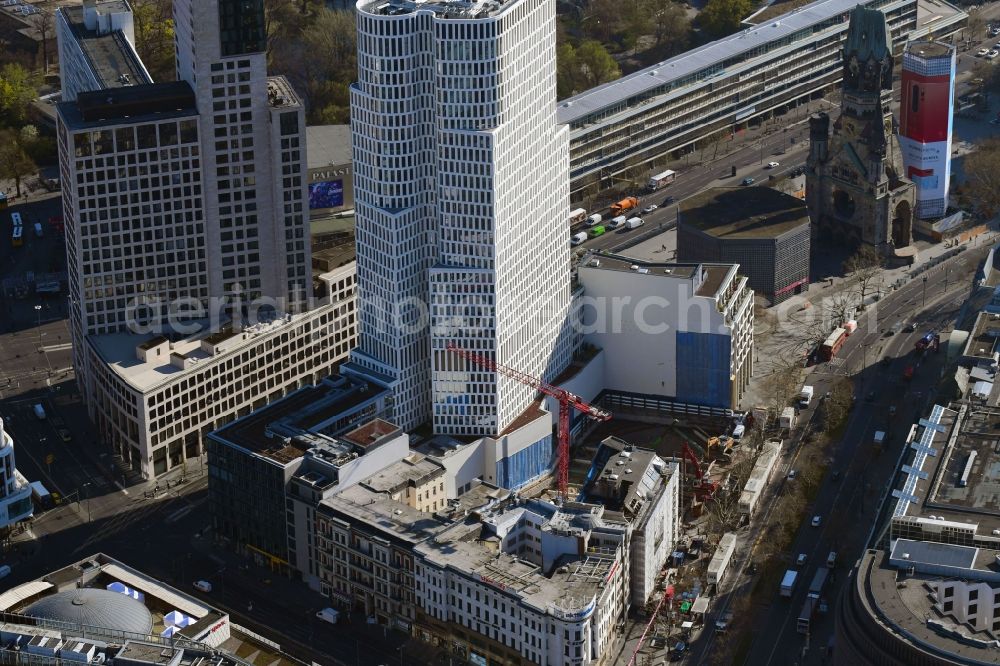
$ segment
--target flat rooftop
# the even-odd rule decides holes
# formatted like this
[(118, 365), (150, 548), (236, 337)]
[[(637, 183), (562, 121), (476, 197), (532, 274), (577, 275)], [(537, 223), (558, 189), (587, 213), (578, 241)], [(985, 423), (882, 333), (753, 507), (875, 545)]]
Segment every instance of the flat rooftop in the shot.
[(585, 501), (603, 505), (609, 510), (621, 512), (631, 518), (641, 514), (648, 501), (656, 498), (654, 493), (664, 479), (659, 472), (667, 470), (667, 463), (658, 457), (654, 451), (636, 447), (615, 437), (609, 437), (601, 442), (592, 464), (593, 473), (591, 483), (584, 489)]
[[(155, 388), (159, 385), (182, 377), (198, 367), (184, 369), (170, 363), (169, 354), (146, 361), (140, 360), (136, 354), (136, 348), (143, 345), (155, 347), (154, 339), (161, 336), (154, 334), (114, 333), (88, 336), (87, 340), (116, 374), (135, 390), (145, 392)], [(240, 332), (203, 330), (173, 342), (169, 352), (190, 359), (197, 359), (200, 363), (229, 357), (269, 336), (279, 334), (299, 322), (303, 318), (315, 316), (317, 310), (306, 313), (291, 315), (291, 319), (279, 318), (249, 327)], [(203, 341), (216, 343), (237, 336), (243, 338), (213, 355), (201, 348)]]
[(419, 11), (432, 12), (437, 18), (456, 19), (481, 19), (494, 17), (516, 3), (518, 0), (478, 0), (474, 2), (467, 0), (373, 0), (369, 2), (359, 3), (357, 9), (374, 15), (393, 16), (400, 16), (415, 13)]
[(954, 53), (953, 47), (948, 43), (937, 41), (919, 41), (907, 43), (906, 53), (923, 58), (936, 58), (947, 57)]
[(805, 202), (793, 196), (768, 187), (721, 187), (708, 189), (681, 202), (679, 209), (678, 225), (696, 229), (711, 236), (725, 240), (772, 239), (799, 227), (809, 225), (810, 221)]
[(956, 623), (950, 616), (940, 614), (935, 608), (931, 584), (940, 580), (940, 576), (919, 574), (902, 576), (897, 569), (889, 565), (886, 551), (870, 550), (862, 556), (857, 575), (852, 581), (877, 622), (889, 624), (898, 640), (907, 640), (930, 651), (960, 659), (963, 664), (996, 664), (996, 652), (971, 642), (988, 642), (993, 640), (989, 632), (974, 632), (968, 625)]
[(269, 106), (276, 108), (294, 108), (303, 106), (301, 100), (290, 83), (284, 76), (277, 75), (267, 77), (267, 93)]
[(991, 361), (994, 354), (1000, 350), (1000, 314), (981, 312), (977, 315), (973, 329), (966, 344), (965, 356)]
[[(302, 388), (225, 426), (211, 435), (217, 439), (225, 441), (284, 465), (300, 457), (318, 442), (336, 443), (332, 436), (338, 433), (323, 431), (328, 422), (377, 397), (383, 389), (361, 378), (341, 376), (323, 379), (320, 383)], [(389, 424), (397, 433), (398, 427)]]
[[(910, 455), (905, 465), (902, 486), (895, 493), (902, 496), (894, 511), (894, 517), (922, 518), (928, 521), (945, 521), (965, 525), (975, 525), (978, 536), (988, 536), (1000, 527), (1000, 409), (962, 405), (953, 410), (935, 405), (929, 418), (922, 419), (917, 431), (913, 442), (908, 445)], [(964, 486), (960, 482), (973, 452), (971, 469)]]
[(431, 539), (422, 542), (416, 549), (430, 562), (440, 567), (448, 567), (500, 589), (540, 612), (547, 613), (554, 607), (572, 613), (587, 608), (596, 597), (600, 597), (604, 591), (604, 582), (616, 561), (613, 557), (585, 556), (578, 559), (563, 557), (557, 560), (552, 572), (545, 572), (538, 566), (528, 561), (488, 547), (478, 540), (482, 532), (480, 524), (455, 524)]
[(307, 168), (311, 170), (348, 165), (352, 163), (352, 139), (350, 125), (320, 125), (306, 127), (307, 157)]
[(376, 492), (360, 484), (348, 488), (334, 496), (321, 501), (316, 510), (327, 515), (338, 516), (360, 524), (366, 524), (379, 531), (388, 534), (401, 541), (411, 545), (420, 543), (434, 536), (446, 528), (445, 524), (428, 514), (391, 499), (382, 493)]
[(647, 261), (626, 256), (606, 253), (595, 255), (582, 265), (588, 267), (660, 277), (665, 277), (686, 280), (697, 279), (700, 270), (701, 281), (695, 290), (696, 296), (714, 297), (730, 275), (736, 269), (736, 264), (682, 263)]
[[(74, 36), (88, 59), (91, 68), (104, 88), (116, 88), (153, 83), (131, 45), (120, 31), (102, 33), (86, 28), (82, 4), (75, 6), (64, 6), (59, 9), (66, 18)], [(104, 0), (98, 5), (102, 11), (118, 13), (130, 11), (129, 5), (122, 0)]]
[(408, 486), (418, 486), (428, 482), (434, 478), (444, 474), (444, 467), (420, 454), (411, 454), (405, 458), (387, 467), (363, 481), (362, 485), (375, 492), (384, 493), (396, 492)]

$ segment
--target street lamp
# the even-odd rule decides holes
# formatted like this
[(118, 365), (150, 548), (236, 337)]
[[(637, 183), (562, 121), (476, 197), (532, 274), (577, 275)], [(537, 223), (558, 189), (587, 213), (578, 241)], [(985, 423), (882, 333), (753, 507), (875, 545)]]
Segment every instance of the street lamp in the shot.
[(36, 328), (38, 332), (38, 352), (41, 353), (41, 341), (40, 318), (40, 314), (43, 307), (39, 304), (35, 304), (34, 308), (36, 312)]
[(925, 275), (922, 280), (922, 288), (923, 286), (922, 295), (922, 307), (925, 307), (926, 303), (926, 286), (928, 278)]
[[(88, 523), (92, 522), (90, 507), (90, 501), (89, 490), (86, 494), (86, 506), (88, 519)], [(81, 490), (86, 489), (91, 486), (91, 482), (86, 482), (81, 486)]]

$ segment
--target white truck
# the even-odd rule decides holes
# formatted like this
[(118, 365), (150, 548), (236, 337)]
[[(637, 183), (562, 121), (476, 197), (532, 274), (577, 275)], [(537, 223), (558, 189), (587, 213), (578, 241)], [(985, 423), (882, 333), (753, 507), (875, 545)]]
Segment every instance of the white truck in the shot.
[(804, 385), (799, 395), (799, 404), (801, 408), (808, 408), (814, 395), (814, 387), (809, 385)]
[(781, 583), (780, 592), (780, 596), (790, 598), (792, 595), (797, 581), (798, 573), (794, 570), (786, 570)]
[(638, 228), (644, 224), (644, 220), (638, 217), (634, 217), (627, 220), (625, 224), (626, 229), (630, 230)]
[(737, 534), (730, 532), (723, 535), (716, 551), (708, 566), (707, 573), (707, 583), (716, 585), (720, 584), (725, 575), (736, 547)]
[(571, 245), (575, 246), (580, 244), (587, 240), (588, 236), (586, 232), (578, 232), (571, 237)]
[(788, 406), (782, 410), (779, 420), (779, 426), (783, 429), (790, 429), (794, 427), (796, 420), (796, 411), (794, 407)]

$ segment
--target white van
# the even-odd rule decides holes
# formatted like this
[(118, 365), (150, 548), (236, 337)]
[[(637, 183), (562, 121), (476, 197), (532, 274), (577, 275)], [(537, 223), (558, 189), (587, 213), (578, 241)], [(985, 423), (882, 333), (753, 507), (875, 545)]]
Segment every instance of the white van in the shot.
[(634, 217), (626, 220), (626, 228), (630, 230), (638, 228), (644, 224), (644, 220), (638, 217)]
[(571, 245), (575, 246), (580, 244), (587, 240), (588, 236), (587, 232), (578, 232), (571, 237)]
[(627, 216), (623, 215), (616, 217), (612, 219), (608, 225), (609, 228), (617, 229), (625, 224), (627, 220)]
[(602, 221), (602, 214), (592, 214), (587, 218), (587, 222), (588, 226), (594, 226), (598, 224)]
[(203, 592), (208, 593), (212, 592), (212, 585), (210, 582), (202, 580), (198, 580), (193, 583), (194, 588), (198, 590)]

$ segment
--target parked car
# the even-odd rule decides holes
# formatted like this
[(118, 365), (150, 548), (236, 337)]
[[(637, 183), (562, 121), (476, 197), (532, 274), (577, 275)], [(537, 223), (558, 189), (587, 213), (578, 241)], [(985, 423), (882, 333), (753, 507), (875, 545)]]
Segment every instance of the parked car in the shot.
[(194, 588), (202, 592), (208, 593), (212, 592), (212, 585), (210, 582), (203, 580), (198, 580), (193, 583)]
[(650, 213), (654, 211), (659, 207), (655, 204), (650, 204), (648, 205), (642, 209), (642, 214), (646, 214)]
[(776, 161), (772, 161), (767, 164), (767, 168), (769, 169), (773, 169), (778, 167), (779, 165), (780, 167), (780, 163)]
[(818, 515), (814, 515), (811, 521), (812, 528), (813, 527), (819, 527), (821, 523), (822, 518)]
[(746, 177), (741, 181), (741, 185), (746, 186), (748, 186), (754, 184), (755, 180), (753, 177)]
[(663, 204), (661, 205), (666, 206), (674, 203), (676, 200), (674, 196), (669, 196), (664, 199)]
[(787, 476), (788, 481), (789, 480), (793, 480), (796, 478), (797, 472), (795, 469), (791, 469), (793, 470), (790, 470)]
[(989, 49), (985, 48), (980, 48), (976, 53), (977, 56), (982, 57), (987, 55), (989, 51)]
[(805, 565), (807, 561), (808, 557), (806, 553), (800, 553), (796, 559), (796, 565), (801, 567)]
[(992, 49), (986, 54), (985, 58), (992, 60), (993, 59), (1000, 55), (1000, 50), (994, 49)]

